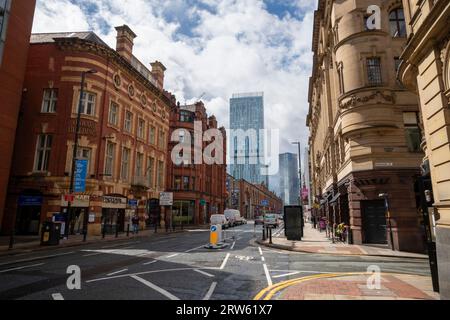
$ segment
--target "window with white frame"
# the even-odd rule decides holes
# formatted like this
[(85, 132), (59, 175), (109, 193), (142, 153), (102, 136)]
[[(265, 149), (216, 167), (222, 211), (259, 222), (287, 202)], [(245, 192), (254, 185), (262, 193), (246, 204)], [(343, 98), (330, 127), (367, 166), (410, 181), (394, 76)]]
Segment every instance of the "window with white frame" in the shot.
[(124, 181), (128, 181), (129, 177), (130, 159), (131, 150), (128, 148), (124, 147), (122, 150), (121, 167), (121, 179)]
[(129, 132), (127, 133), (132, 133), (133, 114), (129, 111), (126, 111), (125, 114), (124, 127), (124, 131)]
[(6, 40), (7, 27), (8, 23), (8, 19), (10, 14), (11, 0), (0, 0), (0, 66), (1, 66), (3, 58), (3, 54)]
[(141, 118), (139, 118), (138, 123), (138, 129), (137, 134), (138, 138), (143, 139), (145, 139), (145, 120)]
[(149, 142), (150, 144), (155, 145), (156, 143), (156, 128), (154, 126), (150, 126), (149, 135)]
[(164, 149), (164, 148), (166, 144), (166, 137), (165, 133), (161, 128), (159, 131), (159, 135), (158, 142), (159, 148)]
[(108, 122), (110, 124), (116, 126), (118, 125), (119, 109), (119, 105), (115, 102), (111, 101), (109, 113)]
[(163, 188), (164, 190), (164, 162), (162, 161), (158, 161), (157, 176), (157, 187), (162, 190)]
[(44, 91), (42, 105), (41, 112), (44, 113), (54, 113), (56, 112), (56, 108), (58, 97), (58, 89), (45, 89)]
[(80, 114), (85, 115), (91, 116), (95, 116), (96, 110), (96, 94), (91, 92), (83, 92), (83, 96), (81, 100)]
[(39, 172), (44, 172), (48, 171), (49, 161), (52, 145), (52, 141), (53, 137), (51, 135), (45, 134), (41, 134), (38, 136), (36, 149), (35, 160), (34, 171)]
[(110, 142), (108, 142), (106, 147), (106, 151), (105, 158), (106, 158), (105, 163), (105, 176), (112, 177), (113, 177), (114, 164), (115, 154), (115, 149), (116, 145), (114, 143)]
[(404, 12), (402, 8), (398, 8), (393, 10), (392, 10), (389, 15), (390, 27), (390, 32), (392, 37), (406, 37), (406, 25), (405, 21)]

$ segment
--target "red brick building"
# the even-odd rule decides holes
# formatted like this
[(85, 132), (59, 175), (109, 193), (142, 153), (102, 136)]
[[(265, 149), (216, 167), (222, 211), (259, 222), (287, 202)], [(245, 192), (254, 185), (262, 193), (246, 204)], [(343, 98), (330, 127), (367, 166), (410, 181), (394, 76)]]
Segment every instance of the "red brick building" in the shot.
[(0, 3), (0, 94), (1, 98), (0, 107), (0, 190), (0, 228), (1, 230), (4, 213), (4, 208), (13, 153), (16, 129), (18, 119), (24, 79), (31, 31), (36, 1), (34, 0), (2, 0)]
[(255, 219), (255, 217), (261, 215), (265, 212), (271, 212), (279, 214), (283, 214), (283, 201), (264, 184), (254, 184), (242, 179), (238, 180), (230, 175), (227, 175), (227, 208), (239, 210), (246, 219)]
[[(226, 188), (226, 132), (223, 127), (219, 128), (215, 117), (207, 115), (205, 107), (201, 101), (194, 105), (186, 106), (178, 106), (172, 110), (170, 121), (170, 133), (171, 141), (169, 147), (169, 158), (173, 149), (177, 144), (187, 142), (191, 147), (191, 154), (190, 161), (181, 163), (186, 155), (180, 152), (176, 159), (168, 160), (171, 164), (167, 172), (168, 190), (174, 193), (173, 219), (175, 224), (208, 224), (211, 214), (221, 213), (225, 210)], [(196, 122), (201, 130), (202, 135), (210, 129), (218, 129), (223, 140), (215, 151), (218, 157), (221, 153), (222, 164), (206, 164), (202, 160), (202, 164), (196, 164), (194, 151), (201, 155), (210, 143), (204, 142), (195, 145), (202, 145), (201, 149), (194, 147), (195, 129)]]
[(163, 89), (165, 67), (159, 62), (151, 63), (151, 71), (132, 54), (133, 41), (136, 36), (128, 26), (117, 27), (117, 45), (115, 50), (107, 46), (98, 36), (91, 32), (32, 35), (24, 85), (26, 92), (23, 97), (11, 178), (5, 216), (3, 220), (3, 231), (9, 231), (15, 218), (17, 234), (37, 234), (43, 221), (47, 219), (64, 219), (67, 215), (67, 199), (63, 196), (69, 193), (69, 188), (77, 110), (79, 102), (81, 73), (93, 69), (98, 73), (87, 75), (85, 90), (81, 108), (81, 126), (77, 159), (87, 160), (86, 190), (75, 194), (71, 226), (74, 233), (81, 233), (87, 228), (89, 234), (100, 234), (102, 224), (107, 232), (123, 231), (128, 223), (130, 216), (138, 212), (144, 224), (147, 205), (165, 189), (165, 182), (170, 109), (175, 105), (175, 97)]

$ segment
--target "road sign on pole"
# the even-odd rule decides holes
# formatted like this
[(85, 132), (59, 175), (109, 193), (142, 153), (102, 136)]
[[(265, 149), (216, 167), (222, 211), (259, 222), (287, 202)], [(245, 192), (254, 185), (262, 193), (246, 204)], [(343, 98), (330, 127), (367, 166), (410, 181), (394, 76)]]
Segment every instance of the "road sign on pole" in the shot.
[(173, 193), (171, 192), (161, 192), (160, 195), (160, 205), (163, 206), (172, 206), (173, 204)]

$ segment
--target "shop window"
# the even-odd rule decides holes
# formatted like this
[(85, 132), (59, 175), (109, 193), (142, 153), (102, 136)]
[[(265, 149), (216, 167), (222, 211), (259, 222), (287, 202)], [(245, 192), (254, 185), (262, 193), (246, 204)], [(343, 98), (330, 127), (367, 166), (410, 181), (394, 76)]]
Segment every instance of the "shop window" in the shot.
[(49, 162), (52, 145), (52, 140), (54, 138), (50, 135), (42, 134), (38, 136), (37, 143), (35, 158), (35, 162), (34, 171), (39, 172), (44, 172), (48, 171)]
[(56, 112), (56, 108), (58, 97), (58, 89), (45, 89), (44, 92), (42, 105), (41, 112), (44, 113), (54, 113)]

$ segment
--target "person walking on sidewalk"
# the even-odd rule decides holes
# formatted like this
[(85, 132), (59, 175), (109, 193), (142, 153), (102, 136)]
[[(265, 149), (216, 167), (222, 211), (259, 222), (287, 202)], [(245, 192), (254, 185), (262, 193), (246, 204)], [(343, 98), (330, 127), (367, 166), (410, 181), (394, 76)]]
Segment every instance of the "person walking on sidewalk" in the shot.
[(138, 234), (139, 228), (139, 218), (137, 214), (135, 214), (132, 218), (133, 234)]
[(326, 222), (324, 218), (322, 216), (319, 221), (319, 229), (321, 233), (324, 230), (326, 230)]

